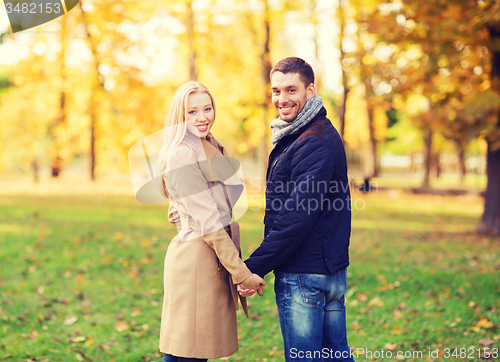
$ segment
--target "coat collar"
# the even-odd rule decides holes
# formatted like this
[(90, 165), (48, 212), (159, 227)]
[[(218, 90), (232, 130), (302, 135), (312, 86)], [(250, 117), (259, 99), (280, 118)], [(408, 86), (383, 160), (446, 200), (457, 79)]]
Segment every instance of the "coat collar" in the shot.
[(215, 157), (228, 156), (227, 152), (224, 146), (210, 133), (204, 138), (200, 138), (194, 135), (187, 131), (184, 140), (194, 146), (198, 151), (202, 153), (207, 157)]
[[(210, 176), (209, 179), (213, 176), (214, 180), (222, 182), (226, 185), (239, 186), (243, 186), (244, 182), (238, 177), (237, 173), (241, 166), (238, 160), (228, 157), (227, 151), (223, 145), (210, 133), (207, 136), (207, 138), (200, 138), (188, 132), (187, 131), (185, 139), (196, 147), (202, 155), (200, 157), (198, 162), (200, 167), (206, 176)], [(210, 168), (213, 171), (210, 173)]]
[(224, 146), (210, 133), (206, 136), (206, 138), (201, 139), (201, 142), (203, 146), (205, 153), (207, 157), (217, 157), (228, 156), (227, 152)]

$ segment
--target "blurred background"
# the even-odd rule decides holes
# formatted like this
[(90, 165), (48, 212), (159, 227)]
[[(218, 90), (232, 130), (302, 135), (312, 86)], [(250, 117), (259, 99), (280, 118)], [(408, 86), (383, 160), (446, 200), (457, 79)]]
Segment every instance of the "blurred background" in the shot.
[(494, 1), (430, 0), (423, 3), (413, 1), (343, 0), (174, 0), (124, 1), (83, 0), (66, 15), (37, 27), (12, 34), (4, 2), (0, 8), (0, 177), (6, 182), (42, 183), (62, 179), (121, 183), (131, 190), (127, 155), (130, 148), (142, 138), (162, 129), (164, 118), (177, 87), (189, 80), (199, 80), (211, 90), (216, 100), (217, 116), (213, 132), (243, 164), (246, 178), (263, 180), (271, 145), (269, 123), (276, 115), (270, 100), (269, 71), (276, 62), (287, 56), (299, 56), (309, 62), (315, 70), (318, 93), (323, 99), (330, 119), (344, 139), (351, 179), (355, 186), (368, 182), (376, 188), (399, 187), (418, 192), (463, 194), (472, 192), (485, 194), (486, 207), (479, 230), (486, 233), (500, 233), (500, 126), (500, 4)]
[[(467, 358), (477, 361), (497, 360), (500, 340), (499, 236), (500, 229), (500, 2), (491, 0), (161, 0), (66, 0), (67, 15), (21, 32), (11, 30), (6, 8), (16, 9), (17, 0), (0, 0), (0, 360), (53, 362), (102, 361), (116, 362), (161, 361), (162, 355), (157, 349), (163, 292), (162, 283), (165, 251), (178, 230), (167, 223), (167, 205), (141, 204), (134, 197), (128, 158), (130, 149), (144, 139), (163, 129), (163, 120), (177, 88), (190, 79), (204, 83), (215, 96), (217, 112), (213, 133), (241, 163), (247, 183), (249, 209), (240, 220), (244, 259), (262, 242), (265, 170), (271, 146), (269, 124), (277, 115), (271, 103), (269, 71), (283, 57), (300, 56), (314, 67), (317, 87), (330, 119), (344, 139), (352, 191), (352, 230), (346, 299), (349, 346), (374, 351), (405, 351), (405, 361), (427, 361), (431, 350), (445, 360), (445, 347), (457, 358), (467, 348)], [(239, 313), (240, 352), (223, 361), (282, 362), (284, 354), (273, 290), (274, 276), (269, 273), (264, 297), (250, 299), (250, 319)], [(373, 362), (367, 352), (355, 360)]]

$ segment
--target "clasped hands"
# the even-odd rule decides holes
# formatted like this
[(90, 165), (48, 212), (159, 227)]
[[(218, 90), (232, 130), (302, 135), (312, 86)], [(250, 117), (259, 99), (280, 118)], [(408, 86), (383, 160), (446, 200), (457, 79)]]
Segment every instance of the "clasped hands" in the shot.
[(237, 289), (239, 293), (242, 297), (247, 297), (252, 296), (256, 291), (259, 296), (263, 296), (263, 292), (262, 287), (266, 285), (266, 283), (263, 278), (256, 274), (252, 274), (244, 280), (244, 281), (237, 285)]

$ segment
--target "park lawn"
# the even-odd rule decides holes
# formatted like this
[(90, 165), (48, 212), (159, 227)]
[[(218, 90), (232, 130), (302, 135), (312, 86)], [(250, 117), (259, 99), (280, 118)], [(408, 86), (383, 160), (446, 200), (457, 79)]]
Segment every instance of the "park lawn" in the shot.
[[(162, 356), (157, 352), (162, 296), (162, 277), (164, 257), (169, 241), (175, 234), (175, 230), (167, 221), (166, 207), (140, 204), (130, 195), (32, 193), (20, 192), (10, 193), (4, 188), (0, 197), (0, 360), (28, 361), (162, 361)], [(463, 356), (473, 356), (466, 361), (479, 360), (477, 350), (485, 347), (500, 348), (500, 270), (499, 239), (477, 236), (472, 233), (481, 215), (483, 200), (474, 196), (442, 196), (408, 195), (394, 190), (364, 195), (353, 193), (353, 225), (348, 273), (349, 288), (346, 295), (349, 346), (357, 351), (366, 350), (366, 355), (358, 354), (356, 361), (384, 360), (380, 351), (406, 354), (406, 360), (429, 360), (429, 353), (439, 349), (439, 360), (444, 360), (445, 348), (470, 348)], [(232, 361), (283, 361), (283, 349), (273, 291), (273, 274), (268, 274), (264, 298), (250, 297), (250, 319), (239, 312), (240, 351), (227, 360)], [(261, 242), (263, 210), (249, 210), (241, 220), (243, 253), (246, 257)], [(425, 358), (410, 358), (411, 354), (420, 350)]]

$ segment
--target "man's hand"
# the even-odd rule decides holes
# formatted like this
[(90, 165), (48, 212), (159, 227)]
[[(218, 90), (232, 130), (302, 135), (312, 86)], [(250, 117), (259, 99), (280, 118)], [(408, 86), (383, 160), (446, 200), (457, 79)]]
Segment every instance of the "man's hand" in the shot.
[(245, 279), (242, 283), (237, 286), (239, 294), (245, 297), (253, 295), (257, 290), (258, 296), (263, 296), (262, 286), (265, 286), (267, 283), (261, 277), (256, 274), (252, 274), (252, 275)]

